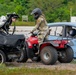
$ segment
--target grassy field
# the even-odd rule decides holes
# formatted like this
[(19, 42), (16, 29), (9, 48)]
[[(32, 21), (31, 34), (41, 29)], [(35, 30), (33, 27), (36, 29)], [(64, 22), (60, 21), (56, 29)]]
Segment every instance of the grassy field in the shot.
[(0, 75), (76, 75), (76, 71), (66, 70), (58, 70), (57, 68), (53, 70), (44, 68), (45, 69), (39, 68), (33, 68), (19, 67), (7, 67), (4, 65), (0, 65)]
[[(19, 21), (15, 22), (15, 25), (18, 26), (34, 26), (35, 24), (35, 22), (28, 22)], [(14, 23), (11, 24), (14, 25)]]

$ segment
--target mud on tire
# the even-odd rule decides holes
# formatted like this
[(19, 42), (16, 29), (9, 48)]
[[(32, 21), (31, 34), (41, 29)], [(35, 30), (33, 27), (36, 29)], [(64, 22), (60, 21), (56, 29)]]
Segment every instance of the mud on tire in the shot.
[(49, 65), (51, 64), (52, 65), (56, 63), (57, 59), (58, 58), (56, 49), (50, 46), (47, 46), (45, 47), (41, 50), (40, 55), (41, 60), (44, 64)]
[(18, 62), (26, 62), (28, 58), (27, 55), (27, 53), (25, 43), (24, 43), (22, 48), (20, 48), (20, 52), (19, 57), (17, 61)]
[(20, 55), (20, 59), (19, 57), (18, 62), (26, 62), (28, 58), (27, 59), (27, 54), (26, 50), (22, 50)]

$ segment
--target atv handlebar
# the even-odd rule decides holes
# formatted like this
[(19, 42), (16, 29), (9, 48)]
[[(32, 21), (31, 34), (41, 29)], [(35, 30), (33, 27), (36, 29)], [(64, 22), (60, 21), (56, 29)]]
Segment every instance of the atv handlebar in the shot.
[(33, 33), (30, 32), (24, 35), (26, 35), (26, 38), (29, 38), (30, 36), (34, 37), (38, 35), (39, 34), (37, 34), (33, 32)]
[(30, 36), (34, 37), (38, 35), (40, 33), (36, 32), (32, 32), (31, 34), (33, 34)]

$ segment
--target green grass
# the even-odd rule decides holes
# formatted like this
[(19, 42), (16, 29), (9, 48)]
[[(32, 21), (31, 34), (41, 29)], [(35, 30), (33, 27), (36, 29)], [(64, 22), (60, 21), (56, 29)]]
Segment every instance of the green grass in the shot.
[(28, 68), (24, 67), (20, 68), (16, 67), (11, 68), (7, 67), (4, 65), (0, 65), (0, 75), (76, 75), (76, 71), (66, 70), (58, 70), (57, 68), (53, 70), (47, 69), (43, 68), (45, 69), (39, 68)]
[[(19, 21), (15, 22), (15, 25), (18, 26), (34, 26), (36, 24), (33, 22), (26, 22)], [(14, 23), (11, 24), (14, 25)]]

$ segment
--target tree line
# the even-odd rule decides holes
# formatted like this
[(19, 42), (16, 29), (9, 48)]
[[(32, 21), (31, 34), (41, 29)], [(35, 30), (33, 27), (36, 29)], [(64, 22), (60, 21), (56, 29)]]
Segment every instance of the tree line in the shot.
[(33, 15), (32, 17), (30, 14), (33, 9), (39, 7), (37, 8), (41, 8), (41, 10), (42, 10), (44, 15), (45, 15), (47, 21), (50, 22), (57, 22), (66, 21), (70, 21), (70, 17), (72, 16), (76, 16), (76, 0), (0, 0), (0, 17), (2, 15), (6, 15), (6, 13), (11, 13), (15, 12), (21, 17), (23, 15), (28, 15), (29, 19), (29, 21), (34, 21)]

